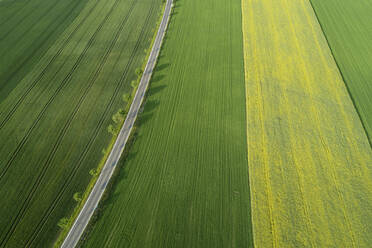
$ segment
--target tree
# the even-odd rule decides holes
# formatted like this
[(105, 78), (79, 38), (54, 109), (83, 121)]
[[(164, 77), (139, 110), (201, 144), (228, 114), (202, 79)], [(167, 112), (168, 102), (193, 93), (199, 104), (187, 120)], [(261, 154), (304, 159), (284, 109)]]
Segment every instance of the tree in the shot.
[(131, 80), (131, 84), (132, 88), (136, 88), (137, 86), (137, 80), (133, 80), (132, 82)]
[(141, 76), (143, 72), (142, 68), (137, 68), (135, 71), (135, 72), (137, 76)]
[(91, 169), (89, 172), (90, 175), (94, 177), (97, 176), (98, 172), (97, 169)]
[(116, 135), (117, 133), (117, 131), (115, 127), (114, 126), (110, 124), (108, 127), (108, 132), (112, 134), (112, 135)]
[(123, 116), (125, 116), (126, 112), (125, 110), (120, 108), (118, 112)]
[(123, 109), (119, 109), (118, 112), (113, 115), (112, 120), (117, 124), (119, 124), (123, 122), (124, 120), (124, 115), (125, 113)]
[(61, 228), (64, 229), (66, 229), (68, 224), (68, 219), (67, 218), (63, 218), (61, 219), (60, 219), (57, 225)]
[(122, 99), (124, 102), (128, 103), (130, 99), (129, 100), (130, 95), (128, 93), (124, 93), (126, 94), (123, 94)]
[(75, 194), (74, 192), (73, 198), (76, 202), (80, 202), (82, 200), (81, 193), (80, 192), (76, 192)]

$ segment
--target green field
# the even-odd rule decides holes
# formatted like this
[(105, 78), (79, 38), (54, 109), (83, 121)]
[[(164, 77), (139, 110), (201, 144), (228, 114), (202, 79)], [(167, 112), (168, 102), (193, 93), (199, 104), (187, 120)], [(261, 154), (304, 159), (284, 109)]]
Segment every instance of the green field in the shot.
[[(89, 0), (76, 1), (72, 0), (60, 1), (52, 0), (48, 1), (42, 0), (20, 1), (8, 0), (4, 0), (0, 2), (0, 99), (0, 103), (4, 101), (6, 97), (17, 85), (22, 79), (37, 63), (48, 49), (57, 40), (60, 35), (74, 20), (79, 14)], [(0, 114), (4, 111), (0, 108)]]
[(149, 47), (161, 9), (161, 0), (112, 0), (102, 1), (94, 0), (72, 1), (39, 0), (19, 1), (2, 0), (0, 4), (0, 177), (0, 247), (50, 247), (55, 240), (59, 231), (57, 224), (61, 218), (69, 216), (76, 205), (72, 195), (76, 192), (83, 192), (91, 178), (89, 174), (90, 169), (96, 168), (103, 155), (102, 151), (111, 140), (111, 135), (106, 131), (112, 116), (120, 108), (126, 107), (121, 95), (131, 90), (130, 81), (136, 78), (135, 69), (142, 65), (145, 57), (145, 50)]
[(126, 162), (121, 165), (116, 185), (105, 205), (102, 213), (84, 245), (88, 247), (252, 247), (250, 199), (246, 143), (245, 93), (240, 0), (227, 1), (223, 0), (181, 0), (176, 3), (157, 66), (139, 122), (138, 134)]
[[(101, 204), (80, 245), (84, 247), (239, 247), (369, 247), (372, 242), (372, 28), (372, 2), (364, 0), (175, 0), (169, 25), (144, 103), (140, 110), (134, 133)], [(114, 122), (118, 123), (118, 109), (129, 109), (128, 102), (139, 74), (138, 70), (143, 64), (166, 0), (0, 0), (0, 247), (50, 247), (61, 241), (61, 219), (78, 213), (77, 194), (85, 191), (98, 165), (102, 165), (114, 140), (109, 132)]]
[(358, 111), (367, 133), (372, 144), (372, 50), (372, 21), (371, 17), (372, 9), (372, 2), (363, 0), (329, 0), (325, 1), (321, 0), (310, 0), (313, 6), (337, 63), (340, 69), (354, 103)]

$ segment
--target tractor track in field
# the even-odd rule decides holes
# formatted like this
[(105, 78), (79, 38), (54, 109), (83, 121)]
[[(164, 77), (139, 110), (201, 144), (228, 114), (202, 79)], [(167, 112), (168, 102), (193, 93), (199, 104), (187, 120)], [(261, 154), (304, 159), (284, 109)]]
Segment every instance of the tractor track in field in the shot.
[[(11, 118), (19, 106), (30, 92), (37, 84), (43, 77), (49, 68), (55, 61), (63, 51), (67, 45), (68, 45), (72, 38), (85, 22), (92, 13), (97, 6), (98, 5), (98, 1), (96, 1), (95, 5), (90, 9), (88, 13), (75, 28), (70, 34), (58, 51), (54, 55), (38, 76), (31, 84), (27, 89), (17, 101), (2, 121), (1, 120), (0, 127), (0, 131)], [(28, 58), (21, 66), (23, 66), (28, 60), (32, 58), (33, 52)], [(62, 67), (63, 67), (64, 63), (63, 63), (55, 74), (57, 74)], [(20, 67), (13, 73), (14, 74), (15, 74), (19, 71)], [(12, 74), (9, 78), (13, 77), (13, 75)], [(37, 48), (35, 51), (38, 50)]]
[[(5, 35), (5, 37), (0, 37), (0, 41), (4, 39), (8, 34), (9, 33), (16, 27), (21, 23), (35, 11), (41, 4), (42, 3), (40, 3), (33, 8), (31, 8), (31, 9), (28, 13), (23, 16), (23, 18), (18, 21)], [(12, 18), (13, 17), (17, 15), (28, 3), (30, 3), (31, 0), (29, 0), (23, 7), (17, 10), (12, 13), (10, 18), (7, 19), (0, 24), (0, 26), (2, 26), (9, 22)]]
[[(104, 56), (98, 70), (94, 74), (90, 84), (85, 90), (83, 95), (79, 99), (78, 103), (71, 114), (60, 133), (57, 140), (48, 156), (46, 161), (43, 166), (42, 172), (39, 175), (30, 192), (17, 215), (17, 217), (20, 216), (16, 222), (16, 225), (18, 224), (24, 215), (30, 203), (48, 168), (56, 153), (60, 144), (72, 121), (93, 84), (96, 80), (107, 59), (118, 39), (120, 34), (130, 15), (137, 1), (133, 1), (131, 6), (127, 14), (124, 18), (117, 31), (114, 38), (111, 43), (109, 48)], [(41, 230), (40, 226), (42, 227), (56, 206), (78, 169), (81, 165), (91, 145), (97, 136), (107, 114), (109, 107), (111, 107), (118, 93), (118, 87), (116, 87), (114, 94), (105, 110), (104, 114), (101, 118), (98, 126), (96, 127), (93, 138), (89, 142), (79, 160), (78, 166), (75, 166), (65, 183), (45, 215), (41, 219), (36, 230), (29, 239), (26, 244), (26, 246), (30, 246)], [(140, 36), (132, 53), (129, 65), (132, 63), (135, 54), (136, 54), (146, 26), (153, 10), (153, 5), (152, 5), (141, 32)], [(130, 66), (127, 66), (124, 74), (127, 75)], [(120, 80), (118, 86), (121, 86), (123, 80)], [(17, 228), (15, 226), (13, 231)]]
[(36, 230), (29, 240), (26, 246), (31, 245), (32, 243), (40, 232), (51, 214), (56, 207), (76, 173), (81, 166), (87, 155), (92, 145), (98, 136), (103, 124), (107, 117), (108, 112), (112, 106), (124, 81), (128, 75), (129, 69), (138, 50), (139, 44), (143, 37), (145, 27), (148, 25), (149, 19), (154, 9), (152, 4), (152, 6), (144, 24), (142, 30), (130, 57), (130, 61), (128, 62), (120, 79), (109, 102), (106, 107), (95, 129), (91, 138), (84, 148), (79, 158), (76, 167), (75, 165), (65, 181), (53, 202), (41, 219), (37, 226)]
[(0, 22), (0, 26), (4, 25), (9, 22), (12, 18), (13, 17), (15, 16), (29, 4), (31, 0), (28, 0), (26, 4), (24, 4), (21, 8), (17, 9), (11, 14), (10, 13), (10, 18), (8, 18), (4, 21), (1, 24)]
[[(37, 7), (33, 8), (32, 9), (28, 14), (21, 19), (11, 28), (3, 35), (0, 38), (0, 42), (2, 41), (13, 31), (28, 17), (42, 4), (40, 3)], [(32, 23), (31, 27), (33, 27), (45, 17), (57, 4), (52, 4), (44, 13), (43, 11), (42, 17), (38, 19), (37, 20), (36, 22)], [(26, 33), (30, 32), (31, 28), (29, 28), (19, 37), (23, 37)], [(16, 43), (14, 43), (14, 45), (18, 43), (18, 42), (23, 39), (18, 39)], [(0, 55), (1, 58), (3, 56), (1, 55)]]
[[(77, 2), (76, 3), (69, 11), (60, 22), (53, 22), (44, 30), (50, 32), (43, 38), (39, 44), (37, 44), (37, 40), (35, 40), (31, 46), (31, 47), (35, 47), (32, 50), (31, 54), (27, 55), (27, 57), (25, 56), (23, 60), (22, 58), (20, 64), (15, 66), (15, 69), (7, 76), (3, 78), (0, 78), (0, 80), (4, 82), (8, 82), (12, 80), (25, 66), (40, 50), (43, 46), (50, 38), (50, 36), (51, 36), (58, 31), (57, 27), (61, 24), (62, 24), (69, 18), (72, 13), (73, 15), (74, 9), (81, 3)], [(49, 48), (40, 55), (42, 56), (47, 52)], [(55, 20), (59, 20), (62, 15), (61, 15)], [(5, 83), (4, 87), (8, 84), (6, 83)], [(0, 124), (0, 130), (2, 126)], [(19, 39), (17, 41), (21, 40), (23, 39)], [(52, 29), (49, 27), (53, 27)], [(14, 43), (15, 44), (18, 42)]]
[(97, 35), (100, 31), (117, 4), (118, 4), (119, 0), (116, 0), (112, 7), (89, 40), (87, 44), (70, 71), (64, 78), (61, 83), (39, 113), (31, 126), (23, 137), (21, 141), (18, 145), (16, 149), (12, 154), (10, 158), (4, 167), (4, 170), (0, 174), (0, 182), (4, 176), (12, 163), (17, 156), (19, 152), (28, 139), (28, 138), (36, 126), (44, 115), (49, 106), (54, 100), (61, 90), (69, 83), (71, 78), (73, 74), (80, 64), (89, 49), (94, 42)]
[[(103, 194), (120, 158), (130, 134), (140, 108), (143, 102), (145, 94), (152, 76), (161, 47), (171, 14), (173, 4), (173, 0), (167, 0), (161, 22), (158, 28), (154, 42), (152, 46), (150, 54), (147, 60), (146, 66), (137, 89), (124, 123), (119, 132), (115, 142), (95, 184), (90, 192), (88, 197), (63, 242), (61, 248), (72, 248), (77, 245), (83, 233), (100, 201)], [(125, 77), (123, 76), (120, 81)]]
[[(56, 90), (49, 100), (44, 106), (42, 110), (38, 115), (36, 119), (23, 138), (10, 158), (5, 166), (5, 169), (1, 172), (0, 177), (0, 181), (4, 177), (6, 173), (17, 156), (19, 152), (27, 141), (30, 135), (36, 126), (44, 115), (49, 106), (53, 101), (54, 99), (65, 85), (69, 82), (73, 73), (76, 69), (85, 55), (87, 51), (91, 46), (95, 39), (95, 38), (112, 13), (115, 8), (119, 2), (119, 0), (116, 0), (112, 6), (110, 10), (100, 24), (88, 42), (82, 53), (80, 55), (78, 59), (75, 63), (72, 69), (64, 79), (60, 86)], [(26, 199), (20, 210), (10, 225), (10, 229), (6, 232), (5, 236), (0, 243), (0, 247), (6, 244), (9, 239), (14, 231), (17, 224), (18, 224), (24, 213), (25, 203), (30, 200), (30, 195), (33, 195), (36, 190), (34, 186), (39, 184), (38, 181), (40, 181), (41, 176), (46, 173), (41, 173), (38, 177), (29, 195)]]
[[(75, 9), (80, 3), (81, 2), (76, 1), (75, 5), (71, 8), (69, 10), (67, 14), (63, 12), (55, 19), (56, 21), (51, 22), (45, 29), (44, 31), (49, 33), (41, 40), (42, 41), (38, 44), (37, 45), (37, 40), (34, 40), (34, 41), (30, 47), (34, 48), (30, 54), (22, 60), (20, 64), (16, 66), (16, 69), (8, 76), (4, 77), (1, 81), (8, 82), (24, 68), (25, 64), (27, 64), (43, 46), (50, 38), (55, 33), (59, 30), (58, 29), (57, 27), (64, 23), (73, 13)], [(19, 39), (14, 43), (11, 45), (14, 46), (23, 39)], [(30, 31), (33, 29), (29, 28), (21, 37), (22, 37)], [(57, 20), (61, 20), (58, 23)], [(0, 56), (1, 57), (2, 57), (4, 53)], [(2, 39), (0, 39), (1, 43)], [(45, 52), (48, 51), (47, 49)]]

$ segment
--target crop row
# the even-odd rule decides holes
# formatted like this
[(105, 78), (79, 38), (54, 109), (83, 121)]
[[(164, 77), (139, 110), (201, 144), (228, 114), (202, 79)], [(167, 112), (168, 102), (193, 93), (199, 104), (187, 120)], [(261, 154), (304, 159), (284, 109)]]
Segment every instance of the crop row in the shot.
[[(151, 35), (151, 21), (155, 16), (157, 2), (153, 1), (147, 5), (147, 9), (140, 10), (136, 5), (136, 0), (126, 3), (116, 0), (111, 6), (95, 28), (95, 32), (90, 32), (89, 39), (68, 71), (63, 68), (70, 64), (69, 60), (61, 60), (71, 48), (71, 44), (75, 43), (78, 35), (86, 35), (86, 32), (81, 32), (83, 25), (88, 26), (93, 19), (92, 13), (98, 14), (99, 1), (92, 1), (88, 4), (84, 14), (65, 37), (59, 43), (59, 47), (34, 76), (30, 77), (34, 79), (23, 92), (19, 91), (22, 96), (4, 107), (9, 110), (2, 122), (3, 135), (13, 128), (11, 124), (18, 120), (20, 111), (24, 111), (25, 105), (34, 97), (38, 97), (40, 90), (51, 77), (62, 81), (53, 91), (49, 91), (45, 102), (31, 121), (24, 124), (29, 125), (13, 151), (2, 167), (1, 182), (4, 187), (8, 185), (15, 171), (21, 169), (20, 163), (29, 149), (34, 145), (38, 134), (48, 123), (51, 109), (56, 108), (55, 100), (60, 101), (76, 81), (78, 75), (86, 64), (95, 53), (95, 48), (104, 44), (104, 50), (96, 55), (98, 61), (82, 83), (71, 106), (62, 119), (59, 116), (59, 125), (54, 127), (54, 134), (49, 141), (43, 140), (45, 147), (38, 155), (41, 159), (33, 173), (28, 189), (17, 199), (19, 207), (14, 211), (1, 239), (1, 245), (11, 245), (16, 241), (27, 246), (35, 246), (42, 240), (53, 240), (47, 230), (56, 231), (57, 226), (56, 222), (61, 215), (66, 215), (73, 205), (72, 201), (67, 197), (75, 187), (82, 188), (84, 184), (73, 179), (85, 170), (85, 184), (89, 176), (89, 168), (94, 167), (94, 163), (87, 163), (87, 156), (98, 149), (102, 149), (104, 142), (108, 141), (109, 135), (105, 130), (110, 117), (120, 103), (123, 90), (129, 89), (127, 83), (134, 75), (134, 69), (139, 63), (144, 54), (142, 50)], [(96, 93), (95, 88), (110, 78), (103, 75), (110, 71), (115, 72), (111, 88), (106, 94), (112, 94), (101, 103), (105, 108), (103, 112), (99, 111), (90, 120), (91, 126), (90, 135), (84, 137), (84, 142), (74, 141), (80, 143), (84, 148), (73, 155), (68, 155), (70, 163), (61, 162), (61, 154), (66, 154), (66, 146), (71, 139), (72, 131), (79, 123), (89, 107), (91, 112), (92, 94)], [(35, 202), (40, 201), (40, 197), (46, 186), (52, 189), (43, 203), (39, 211), (35, 211)], [(141, 27), (130, 36), (124, 35), (131, 30), (136, 30), (137, 26), (132, 26), (141, 15), (140, 13), (146, 13), (146, 17)], [(37, 223), (20, 239), (18, 235), (22, 232), (27, 222), (32, 220)], [(106, 45), (96, 39), (109, 31)], [(63, 173), (64, 177), (60, 177), (52, 184), (53, 172)], [(107, 136), (102, 142), (96, 138)], [(99, 155), (95, 154), (96, 164)], [(124, 6), (125, 10), (120, 12)], [(65, 168), (61, 167), (65, 163)], [(64, 209), (66, 205), (70, 207)]]

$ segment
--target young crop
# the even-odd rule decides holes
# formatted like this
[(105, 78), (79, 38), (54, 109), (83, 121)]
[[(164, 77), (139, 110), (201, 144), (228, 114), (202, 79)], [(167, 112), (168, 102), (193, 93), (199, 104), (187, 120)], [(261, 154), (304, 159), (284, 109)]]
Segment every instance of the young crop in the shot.
[(141, 3), (135, 0), (122, 1), (118, 0), (99, 1), (91, 0), (73, 1), (69, 0), (63, 1), (32, 0), (0, 4), (0, 184), (0, 195), (3, 199), (0, 211), (0, 247), (43, 247), (52, 246), (61, 227), (63, 233), (69, 222), (68, 218), (84, 194), (74, 194), (84, 191), (92, 177), (88, 174), (90, 170), (97, 167), (103, 156), (101, 151), (109, 145), (112, 136), (105, 129), (114, 122), (115, 127), (111, 131), (115, 130), (124, 117), (122, 111), (117, 111), (126, 107), (121, 98), (131, 90), (130, 81), (136, 79), (134, 72), (143, 62), (144, 57), (143, 50), (149, 46), (149, 42), (161, 5), (160, 0), (152, 0)]

